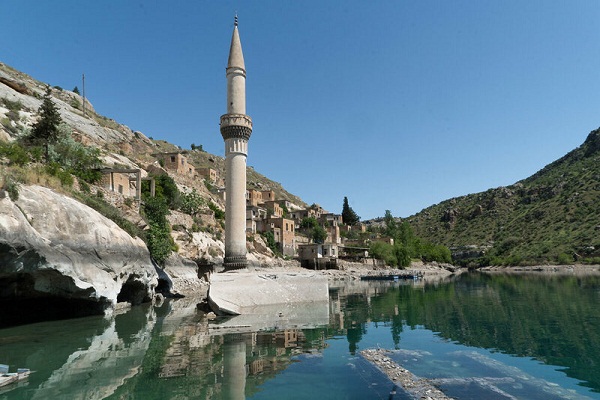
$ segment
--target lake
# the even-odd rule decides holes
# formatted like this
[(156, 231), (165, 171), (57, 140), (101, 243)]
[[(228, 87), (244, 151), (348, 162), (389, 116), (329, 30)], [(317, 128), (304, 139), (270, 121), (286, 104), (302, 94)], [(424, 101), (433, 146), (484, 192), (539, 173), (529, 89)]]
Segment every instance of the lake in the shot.
[(208, 322), (196, 309), (197, 300), (189, 298), (164, 302), (161, 306), (143, 306), (109, 317), (91, 317), (18, 326), (0, 330), (0, 363), (9, 364), (11, 369), (26, 367), (34, 371), (27, 381), (0, 389), (0, 399), (313, 399), (402, 399), (410, 397), (400, 389), (390, 394), (394, 387), (391, 381), (360, 356), (360, 350), (379, 347), (394, 350), (389, 354), (393, 360), (419, 377), (428, 378), (450, 396), (459, 399), (600, 399), (600, 277), (521, 275), (485, 275), (471, 272), (442, 283), (428, 284), (420, 281), (372, 282), (351, 281), (330, 286), (330, 302), (304, 308), (302, 315), (313, 315), (312, 320), (290, 318), (293, 311), (286, 310), (254, 327), (238, 317)]

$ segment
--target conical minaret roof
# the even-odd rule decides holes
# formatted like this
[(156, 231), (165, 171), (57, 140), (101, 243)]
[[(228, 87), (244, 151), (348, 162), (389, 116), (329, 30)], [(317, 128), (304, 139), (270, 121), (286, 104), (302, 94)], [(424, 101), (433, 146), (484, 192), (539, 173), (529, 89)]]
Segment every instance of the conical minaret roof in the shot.
[(231, 42), (228, 63), (227, 68), (235, 67), (240, 68), (245, 70), (245, 67), (241, 43), (239, 35), (238, 28), (237, 15), (235, 18), (235, 24)]

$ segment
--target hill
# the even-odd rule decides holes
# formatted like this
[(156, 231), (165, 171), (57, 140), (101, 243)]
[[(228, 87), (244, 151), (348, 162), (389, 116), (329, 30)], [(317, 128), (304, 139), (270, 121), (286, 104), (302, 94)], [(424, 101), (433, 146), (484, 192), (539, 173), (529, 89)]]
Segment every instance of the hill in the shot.
[(510, 265), (546, 263), (600, 262), (600, 136), (600, 128), (591, 132), (583, 144), (558, 160), (548, 165), (533, 175), (510, 186), (497, 188), (447, 200), (423, 210), (408, 219), (416, 234), (451, 248), (455, 259), (472, 266), (491, 265)]

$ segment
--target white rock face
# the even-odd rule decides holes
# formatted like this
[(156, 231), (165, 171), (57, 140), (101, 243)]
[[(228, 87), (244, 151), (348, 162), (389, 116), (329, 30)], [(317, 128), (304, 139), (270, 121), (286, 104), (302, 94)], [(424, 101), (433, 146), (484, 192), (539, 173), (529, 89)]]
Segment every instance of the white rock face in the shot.
[(144, 242), (138, 238), (133, 238), (113, 222), (87, 206), (44, 187), (21, 185), (19, 189), (19, 198), (15, 203), (7, 196), (0, 199), (0, 297), (27, 298), (55, 297), (89, 301), (104, 309), (120, 301), (128, 301), (134, 304), (151, 299), (157, 283), (157, 275)]

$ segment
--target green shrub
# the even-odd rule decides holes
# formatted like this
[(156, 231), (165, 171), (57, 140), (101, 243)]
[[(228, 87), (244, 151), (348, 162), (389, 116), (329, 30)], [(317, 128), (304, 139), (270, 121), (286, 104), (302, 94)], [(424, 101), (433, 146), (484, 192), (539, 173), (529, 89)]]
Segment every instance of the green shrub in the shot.
[(205, 204), (205, 200), (197, 193), (194, 188), (193, 191), (189, 193), (184, 193), (180, 195), (180, 210), (185, 213), (193, 216), (198, 213)]
[(50, 152), (51, 160), (58, 163), (71, 173), (81, 179), (89, 183), (96, 183), (101, 179), (102, 175), (99, 169), (101, 162), (99, 158), (100, 152), (97, 148), (89, 147), (73, 140), (66, 126), (61, 126), (62, 134), (57, 142), (51, 147)]
[(220, 220), (224, 220), (225, 218), (225, 212), (222, 210), (215, 204), (211, 201), (208, 206), (214, 213), (215, 219)]
[(9, 165), (15, 165), (22, 166), (26, 164), (30, 161), (30, 157), (25, 149), (20, 143), (14, 142), (8, 143), (0, 143), (0, 157), (5, 157), (9, 160)]
[(81, 191), (88, 194), (92, 192), (91, 191), (90, 185), (83, 181), (79, 181), (79, 186)]
[(564, 253), (560, 253), (557, 258), (557, 261), (559, 265), (563, 265), (572, 264), (574, 261), (573, 257), (571, 255)]
[(169, 209), (165, 198), (156, 196), (157, 197), (145, 197), (144, 200), (142, 210), (149, 223), (149, 230), (147, 233), (147, 245), (151, 255), (159, 264), (163, 264), (174, 248), (174, 243), (170, 233), (170, 228), (166, 217), (169, 213)]
[(6, 176), (4, 182), (3, 189), (8, 193), (11, 200), (13, 201), (17, 201), (19, 197), (19, 184), (15, 179), (10, 176)]
[(75, 98), (73, 98), (70, 103), (71, 107), (75, 108), (76, 109), (81, 109), (81, 104), (79, 100)]
[(273, 232), (269, 231), (262, 234), (262, 235), (265, 239), (267, 245), (275, 254), (279, 254), (279, 248), (276, 242), (275, 241)]
[(17, 112), (23, 109), (23, 105), (19, 100), (13, 101), (12, 101), (6, 98), (2, 98), (1, 101), (4, 105), (9, 111)]

